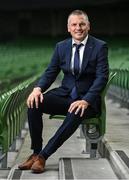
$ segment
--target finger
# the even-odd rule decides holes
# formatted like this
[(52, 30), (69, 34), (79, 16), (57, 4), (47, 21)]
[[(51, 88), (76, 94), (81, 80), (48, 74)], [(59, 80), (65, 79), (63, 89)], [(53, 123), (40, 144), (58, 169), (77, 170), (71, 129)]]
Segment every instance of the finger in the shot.
[(85, 107), (82, 107), (80, 117), (82, 117), (84, 115)]
[(28, 108), (30, 108), (30, 98), (28, 96), (27, 103)]
[[(35, 104), (36, 108), (38, 108), (39, 102), (39, 98), (37, 97), (35, 97)], [(34, 101), (33, 100), (33, 102), (34, 102)]]
[(70, 106), (69, 110), (67, 110), (71, 113), (73, 111), (75, 104), (73, 102)]
[(69, 108), (68, 111), (69, 112), (70, 112), (73, 106), (73, 103), (72, 103)]
[(41, 94), (40, 97), (40, 101), (42, 104), (43, 100), (43, 94)]
[(70, 112), (73, 107), (77, 104), (77, 101), (73, 102), (70, 106), (68, 110)]
[(73, 103), (72, 103), (69, 108), (68, 111), (69, 112), (71, 113), (71, 111), (73, 107)]
[(68, 110), (68, 112), (72, 112), (71, 111), (73, 105), (71, 104)]
[(75, 104), (71, 107), (70, 112), (71, 114), (78, 106), (79, 105)]
[(30, 104), (28, 98), (27, 101), (27, 107), (30, 108)]
[(78, 106), (78, 107), (75, 112), (75, 114), (78, 114), (79, 110), (80, 112), (81, 106)]
[(30, 107), (33, 108), (34, 99), (32, 98), (31, 97), (30, 103)]

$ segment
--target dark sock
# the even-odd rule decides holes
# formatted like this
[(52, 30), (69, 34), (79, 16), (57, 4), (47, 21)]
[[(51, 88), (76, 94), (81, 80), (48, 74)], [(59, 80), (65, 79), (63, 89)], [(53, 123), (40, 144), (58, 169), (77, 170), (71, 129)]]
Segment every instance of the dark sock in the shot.
[(33, 150), (33, 153), (38, 155), (39, 154), (41, 150)]

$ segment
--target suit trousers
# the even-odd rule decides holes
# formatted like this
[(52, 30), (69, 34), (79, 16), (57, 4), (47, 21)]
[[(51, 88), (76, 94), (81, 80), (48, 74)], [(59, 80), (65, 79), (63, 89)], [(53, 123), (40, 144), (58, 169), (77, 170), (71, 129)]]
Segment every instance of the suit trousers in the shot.
[[(52, 93), (52, 91), (48, 91), (48, 92), (44, 94), (44, 96), (43, 103), (39, 103), (39, 107), (37, 109), (35, 106), (35, 102), (33, 108), (28, 108), (28, 120), (30, 133), (31, 141), (31, 149), (33, 149), (35, 153), (43, 155), (46, 160), (51, 154), (52, 154), (69, 138), (76, 130), (83, 120), (85, 118), (95, 117), (96, 113), (92, 107), (90, 106), (86, 109), (84, 114), (81, 118), (78, 113), (76, 116), (73, 111), (73, 113), (69, 113), (68, 110), (70, 105), (73, 101), (71, 97), (69, 96), (58, 96)], [(42, 135), (43, 127), (43, 123), (42, 116), (43, 118), (43, 113), (49, 114), (53, 114), (66, 115), (66, 117), (61, 125), (57, 130), (53, 136), (48, 142), (46, 146), (42, 149), (42, 141), (43, 143)]]

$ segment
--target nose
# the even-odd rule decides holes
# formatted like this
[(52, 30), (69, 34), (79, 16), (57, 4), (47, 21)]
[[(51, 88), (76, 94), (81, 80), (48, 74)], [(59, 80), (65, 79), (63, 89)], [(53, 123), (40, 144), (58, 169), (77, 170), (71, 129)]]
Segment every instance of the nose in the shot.
[(81, 25), (79, 24), (77, 24), (76, 28), (79, 29), (81, 29)]

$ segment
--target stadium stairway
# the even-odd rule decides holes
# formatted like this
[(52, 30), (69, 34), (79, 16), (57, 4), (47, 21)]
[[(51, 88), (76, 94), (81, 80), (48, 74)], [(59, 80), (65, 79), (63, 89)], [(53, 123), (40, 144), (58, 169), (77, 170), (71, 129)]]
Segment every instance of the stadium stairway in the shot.
[[(14, 165), (11, 169), (6, 179), (42, 179), (46, 180), (71, 179), (114, 179), (129, 179), (129, 139), (128, 141), (129, 133), (129, 119), (128, 110), (120, 108), (119, 105), (113, 102), (109, 99), (107, 99), (107, 129), (106, 134), (103, 140), (100, 145), (100, 150), (102, 157), (98, 153), (97, 158), (93, 159), (89, 159), (89, 154), (81, 153), (85, 148), (85, 138), (80, 138), (80, 130), (78, 129), (69, 140), (66, 141), (62, 147), (58, 149), (58, 151), (49, 158), (46, 164), (46, 169), (44, 173), (40, 174), (34, 174), (29, 171), (21, 171), (17, 169), (18, 164), (22, 162), (32, 153), (30, 149), (30, 143), (29, 132), (27, 134), (21, 149), (16, 158)], [(44, 140), (44, 144), (46, 144), (48, 140), (59, 126), (62, 122), (59, 120), (50, 120), (46, 114), (44, 117), (44, 130), (43, 134)]]

